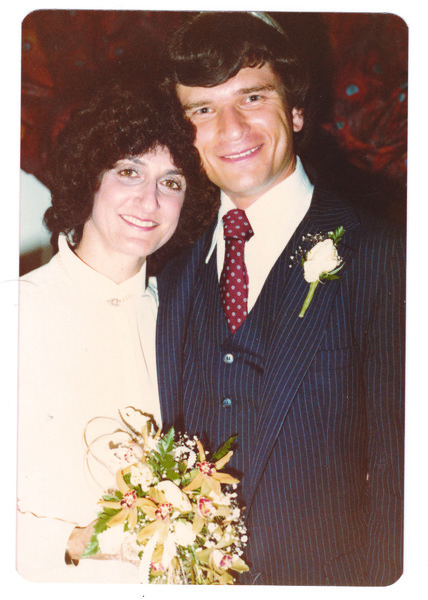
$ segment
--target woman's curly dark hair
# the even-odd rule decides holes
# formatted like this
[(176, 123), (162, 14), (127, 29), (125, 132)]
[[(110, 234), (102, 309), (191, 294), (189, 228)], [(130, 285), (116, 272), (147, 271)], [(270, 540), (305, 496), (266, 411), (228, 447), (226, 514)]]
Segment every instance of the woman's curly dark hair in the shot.
[(122, 159), (140, 155), (160, 147), (168, 149), (176, 167), (181, 170), (186, 180), (186, 192), (182, 211), (176, 232), (165, 246), (159, 249), (148, 261), (150, 274), (158, 272), (167, 260), (185, 246), (194, 242), (214, 218), (218, 208), (218, 191), (208, 180), (201, 166), (198, 152), (193, 145), (195, 130), (183, 117), (181, 108), (175, 98), (166, 94), (153, 84), (137, 87), (115, 83), (99, 91), (83, 108), (73, 111), (67, 124), (58, 136), (51, 158), (48, 173), (52, 204), (45, 213), (44, 220), (51, 233), (51, 244), (56, 252), (58, 248), (58, 237), (60, 233), (65, 233), (75, 248), (82, 238), (84, 224), (91, 215), (95, 194), (100, 186), (103, 174)]

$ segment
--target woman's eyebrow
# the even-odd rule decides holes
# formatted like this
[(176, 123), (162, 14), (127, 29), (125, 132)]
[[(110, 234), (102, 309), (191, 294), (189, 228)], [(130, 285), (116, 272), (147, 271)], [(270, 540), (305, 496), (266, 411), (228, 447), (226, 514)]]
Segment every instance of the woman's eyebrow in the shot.
[[(118, 162), (120, 163), (126, 161), (132, 162), (139, 165), (144, 166), (148, 165), (145, 161), (138, 157), (127, 157), (129, 158), (120, 159)], [(172, 169), (168, 169), (165, 173), (165, 175), (183, 175), (183, 173), (182, 169), (178, 168), (174, 168)]]
[(178, 175), (183, 176), (183, 172), (181, 169), (177, 168), (173, 169), (171, 169), (167, 171), (166, 171), (165, 175)]
[(131, 156), (127, 156), (117, 161), (117, 164), (120, 164), (124, 162), (132, 162), (139, 165), (145, 165), (146, 163), (140, 159), (141, 158)]

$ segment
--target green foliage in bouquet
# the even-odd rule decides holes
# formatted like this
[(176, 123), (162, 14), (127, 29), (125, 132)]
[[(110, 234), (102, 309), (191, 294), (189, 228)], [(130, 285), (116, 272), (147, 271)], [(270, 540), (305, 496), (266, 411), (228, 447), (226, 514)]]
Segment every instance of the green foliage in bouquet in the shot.
[(120, 444), (116, 449), (125, 463), (116, 474), (116, 489), (109, 489), (98, 502), (103, 508), (98, 516), (92, 537), (85, 550), (83, 558), (104, 554), (105, 539), (114, 529), (118, 542), (117, 555), (138, 565), (141, 583), (207, 584), (234, 584), (234, 574), (249, 570), (242, 557), (247, 540), (246, 530), (238, 503), (236, 489), (239, 481), (222, 470), (233, 454), (231, 448), (236, 436), (230, 438), (207, 460), (203, 446), (196, 437), (191, 439), (186, 435), (177, 438), (172, 427), (164, 436), (159, 432), (153, 434), (149, 418), (139, 434), (135, 427), (128, 426), (129, 442)]

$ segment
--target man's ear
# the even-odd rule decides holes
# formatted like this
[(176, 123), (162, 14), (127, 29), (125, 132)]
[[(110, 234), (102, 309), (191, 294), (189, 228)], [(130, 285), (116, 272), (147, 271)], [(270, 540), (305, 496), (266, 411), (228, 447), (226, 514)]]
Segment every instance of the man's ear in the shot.
[(304, 109), (293, 108), (292, 111), (293, 132), (298, 132), (302, 130), (304, 123)]

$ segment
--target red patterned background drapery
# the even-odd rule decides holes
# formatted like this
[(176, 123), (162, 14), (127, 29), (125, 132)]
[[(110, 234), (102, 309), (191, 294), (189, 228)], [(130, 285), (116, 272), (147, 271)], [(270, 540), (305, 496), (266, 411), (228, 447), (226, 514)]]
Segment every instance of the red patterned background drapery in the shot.
[[(373, 193), (378, 199), (377, 210), (399, 221), (405, 221), (407, 117), (407, 27), (399, 17), (390, 14), (370, 13), (271, 13), (279, 22), (291, 24), (290, 33), (307, 59), (319, 94), (320, 126), (313, 153), (320, 164), (339, 185), (346, 183), (370, 197)], [(131, 77), (149, 76), (164, 39), (189, 14), (181, 11), (140, 11), (40, 10), (29, 14), (23, 21), (22, 38), (22, 168), (44, 182), (45, 161), (51, 144), (70, 111), (95, 84), (107, 81), (113, 74), (126, 72)]]

